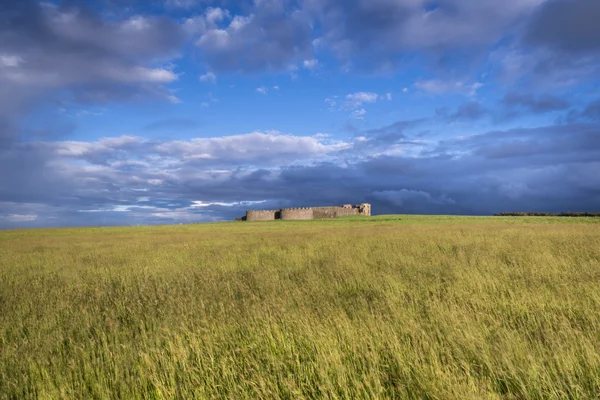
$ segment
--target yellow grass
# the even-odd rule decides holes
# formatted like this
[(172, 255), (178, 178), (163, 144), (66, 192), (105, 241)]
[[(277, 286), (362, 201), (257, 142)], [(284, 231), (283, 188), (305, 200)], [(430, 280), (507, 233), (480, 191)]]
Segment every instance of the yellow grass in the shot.
[(387, 216), (326, 221), (243, 223), (151, 227), (0, 231), (0, 398), (80, 399), (261, 398), (306, 399), (310, 398), (487, 399), (598, 399), (600, 388), (600, 219), (538, 218), (488, 218)]

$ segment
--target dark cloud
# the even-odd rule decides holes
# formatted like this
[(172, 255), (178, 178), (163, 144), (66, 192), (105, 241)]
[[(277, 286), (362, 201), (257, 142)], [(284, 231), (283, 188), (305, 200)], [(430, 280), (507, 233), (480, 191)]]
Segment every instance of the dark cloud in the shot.
[(586, 119), (600, 122), (600, 100), (595, 100), (597, 101), (593, 102), (587, 106), (581, 114), (582, 117)]
[(595, 123), (600, 122), (600, 100), (596, 100), (588, 104), (581, 109), (572, 109), (565, 115), (557, 118), (557, 123), (567, 124), (596, 122)]
[(440, 108), (436, 110), (436, 115), (440, 117), (449, 121), (471, 121), (479, 119), (489, 114), (489, 111), (481, 105), (481, 103), (477, 101), (469, 101), (460, 105), (454, 112), (450, 112), (447, 108)]
[(14, 141), (18, 138), (18, 132), (14, 125), (8, 118), (4, 117), (0, 113), (0, 149), (6, 148)]
[(479, 60), (481, 51), (496, 43), (529, 14), (542, 0), (509, 0), (502, 3), (492, 0), (482, 0), (475, 3), (471, 0), (449, 0), (433, 2), (406, 0), (263, 0), (234, 9), (208, 8), (202, 16), (189, 19), (187, 25), (190, 31), (200, 35), (196, 45), (201, 49), (200, 56), (213, 71), (232, 71), (255, 72), (267, 70), (281, 70), (313, 57), (313, 46), (317, 53), (332, 52), (341, 61), (362, 68), (391, 70), (403, 62), (410, 62), (417, 52), (433, 57), (445, 70), (464, 65), (465, 60)]
[(177, 55), (184, 38), (183, 30), (172, 21), (163, 17), (133, 15), (122, 19), (101, 19), (93, 10), (80, 7), (80, 2), (67, 2), (62, 5), (38, 2), (33, 0), (0, 0), (0, 84), (3, 89), (0, 93), (0, 113), (14, 117), (22, 116), (34, 106), (58, 93), (68, 93), (69, 99), (85, 102), (103, 102), (128, 98), (141, 98), (156, 97), (174, 99), (164, 85), (177, 79), (177, 75), (167, 67), (151, 66), (168, 60)]
[(318, 40), (319, 45), (334, 52), (338, 58), (363, 66), (381, 68), (392, 68), (404, 60), (410, 60), (416, 51), (433, 56), (439, 63), (449, 65), (464, 62), (466, 58), (476, 58), (474, 51), (487, 48), (502, 38), (507, 30), (526, 16), (541, 1), (535, 0), (527, 1), (511, 0), (500, 3), (493, 0), (486, 0), (474, 2), (469, 0), (438, 1), (434, 2), (401, 0), (308, 0), (305, 6), (318, 22), (324, 34)]
[(525, 36), (525, 42), (530, 45), (547, 47), (569, 53), (595, 52), (600, 51), (600, 7), (600, 3), (596, 0), (547, 0), (540, 8), (532, 20)]
[[(358, 136), (368, 139), (367, 143), (369, 147), (376, 147), (387, 146), (395, 144), (410, 144), (409, 135), (414, 133), (414, 129), (421, 126), (429, 120), (425, 118), (418, 119), (398, 121), (392, 124), (383, 127), (372, 129), (363, 132)], [(358, 147), (356, 143), (354, 147)]]
[(513, 81), (519, 81), (521, 88), (525, 85), (534, 90), (547, 91), (557, 88), (574, 87), (597, 77), (600, 70), (600, 28), (597, 22), (600, 17), (600, 3), (594, 0), (546, 0), (537, 7), (514, 42), (498, 53), (504, 54), (500, 63)]
[(564, 110), (569, 107), (569, 103), (565, 100), (555, 96), (549, 95), (544, 95), (536, 97), (531, 94), (509, 92), (503, 98), (502, 103), (509, 108), (522, 108), (529, 112), (538, 114), (539, 113), (543, 113), (555, 111)]
[[(420, 143), (422, 149), (415, 154), (413, 145), (404, 137), (418, 122), (408, 121), (373, 130), (363, 139), (372, 142), (368, 151), (360, 156), (364, 143), (359, 140), (328, 143), (325, 138), (270, 135), (259, 139), (256, 134), (186, 141), (148, 141), (133, 137), (107, 138), (91, 143), (70, 141), (21, 143), (0, 152), (0, 168), (15, 171), (0, 177), (0, 226), (28, 225), (172, 223), (229, 219), (243, 214), (244, 208), (261, 208), (370, 201), (377, 213), (398, 212), (488, 214), (505, 210), (596, 210), (600, 201), (600, 127), (596, 124), (570, 124), (489, 132), (436, 142)], [(261, 139), (262, 144), (252, 148), (247, 143)], [(359, 157), (348, 158), (348, 150)]]
[[(444, 133), (439, 125), (451, 121), (471, 122), (504, 111), (520, 116), (568, 110), (568, 101), (548, 94), (547, 84), (572, 85), (597, 74), (598, 27), (590, 22), (597, 12), (597, 2), (578, 0), (567, 1), (518, 0), (498, 1), (447, 0), (432, 2), (413, 0), (268, 0), (237, 2), (217, 1), (208, 3), (183, 0), (153, 2), (149, 9), (204, 10), (180, 25), (169, 18), (137, 14), (145, 5), (137, 0), (104, 0), (109, 9), (85, 8), (88, 2), (0, 1), (0, 171), (11, 171), (0, 175), (0, 227), (191, 222), (235, 218), (249, 208), (372, 202), (376, 213), (399, 212), (485, 214), (508, 210), (595, 211), (600, 203), (600, 107), (597, 102), (569, 112), (569, 117), (557, 125), (486, 132), (436, 141)], [(192, 36), (202, 60), (214, 71), (246, 72), (281, 71), (296, 63), (332, 52), (341, 62), (383, 70), (417, 54), (450, 65), (451, 58), (477, 58), (477, 53), (499, 42), (499, 53), (513, 52), (525, 67), (517, 69), (517, 79), (540, 77), (544, 92), (510, 92), (503, 97), (501, 111), (489, 110), (473, 99), (430, 118), (401, 121), (375, 129), (354, 129), (349, 139), (334, 139), (324, 135), (302, 136), (272, 132), (186, 140), (152, 139), (131, 136), (109, 137), (90, 142), (65, 139), (75, 127), (57, 119), (41, 128), (24, 128), (20, 122), (39, 104), (49, 104), (59, 96), (67, 103), (108, 103), (119, 100), (159, 98), (177, 101), (166, 86), (178, 78), (176, 71), (169, 63)], [(422, 92), (475, 97), (482, 83), (466, 78), (469, 68), (447, 69), (452, 78), (434, 76), (413, 85)], [(195, 128), (193, 120), (165, 117), (145, 126), (146, 131), (157, 132)], [(352, 96), (356, 104), (378, 95), (360, 91)], [(431, 125), (440, 131), (439, 137), (422, 135)], [(519, 23), (523, 21), (524, 39), (520, 41)], [(517, 38), (506, 37), (510, 29)]]

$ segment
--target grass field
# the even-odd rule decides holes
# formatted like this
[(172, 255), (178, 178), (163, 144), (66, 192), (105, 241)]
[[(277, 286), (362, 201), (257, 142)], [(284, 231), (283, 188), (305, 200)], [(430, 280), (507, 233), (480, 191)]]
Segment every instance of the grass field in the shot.
[(0, 397), (53, 399), (290, 398), (507, 399), (591, 399), (600, 397), (600, 218), (544, 218), (385, 216), (324, 221), (237, 223), (148, 227), (0, 231)]

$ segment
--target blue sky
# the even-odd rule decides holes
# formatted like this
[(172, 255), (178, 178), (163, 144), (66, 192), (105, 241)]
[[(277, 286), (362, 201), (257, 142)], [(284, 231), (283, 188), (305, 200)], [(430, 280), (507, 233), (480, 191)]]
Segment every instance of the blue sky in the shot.
[(63, 226), (160, 224), (230, 220), (250, 209), (370, 202), (374, 213), (433, 213), (485, 215), (503, 211), (600, 211), (600, 3), (596, 0), (265, 0), (124, 0), (68, 1), (0, 0), (0, 228)]

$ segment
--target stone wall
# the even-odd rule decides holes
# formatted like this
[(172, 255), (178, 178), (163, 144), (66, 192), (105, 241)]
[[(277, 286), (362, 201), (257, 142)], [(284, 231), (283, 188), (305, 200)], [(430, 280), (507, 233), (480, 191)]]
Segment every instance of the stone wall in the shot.
[(336, 207), (336, 217), (347, 216), (355, 215), (359, 215), (359, 209), (357, 208), (340, 207)]
[(285, 208), (281, 210), (281, 220), (310, 220), (314, 218), (313, 208)]
[(313, 218), (316, 219), (329, 219), (336, 218), (336, 208), (338, 207), (317, 207), (313, 208)]
[(246, 216), (246, 221), (261, 221), (274, 220), (279, 218), (280, 210), (248, 210)]
[(350, 204), (346, 204), (342, 206), (320, 207), (290, 208), (286, 208), (279, 210), (248, 210), (245, 219), (248, 221), (263, 221), (280, 219), (285, 220), (299, 220), (322, 219), (331, 219), (344, 216), (359, 215), (371, 216), (371, 205), (366, 203), (355, 206)]
[(351, 207), (339, 207), (335, 206), (333, 207), (314, 207), (313, 218), (316, 219), (325, 219), (341, 217), (342, 216), (359, 215), (359, 209)]

